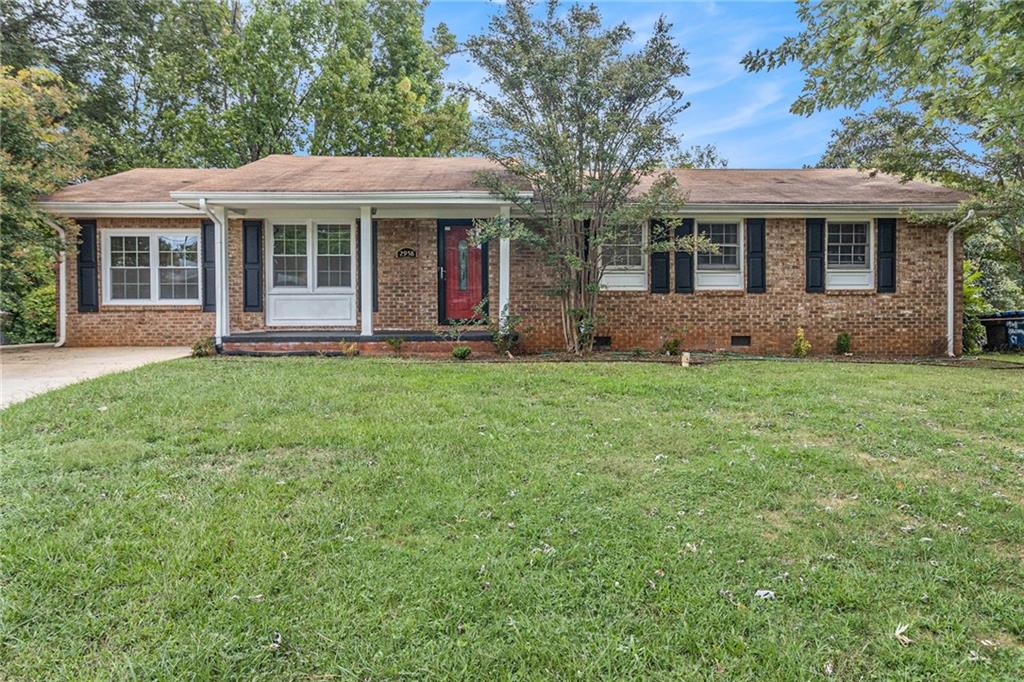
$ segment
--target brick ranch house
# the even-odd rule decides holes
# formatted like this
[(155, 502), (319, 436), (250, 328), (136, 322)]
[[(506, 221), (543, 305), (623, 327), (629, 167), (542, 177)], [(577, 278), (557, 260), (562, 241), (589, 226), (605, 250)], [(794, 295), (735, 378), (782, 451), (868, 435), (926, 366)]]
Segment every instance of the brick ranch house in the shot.
[[(436, 342), (436, 333), (449, 319), (466, 318), (482, 298), (494, 310), (523, 316), (527, 352), (564, 348), (557, 299), (549, 295), (541, 256), (508, 239), (474, 248), (466, 239), (473, 220), (509, 214), (513, 207), (480, 189), (476, 174), (490, 165), (476, 158), (397, 158), (272, 156), (232, 170), (137, 169), (65, 188), (41, 200), (44, 210), (75, 219), (81, 228), (77, 246), (61, 259), (59, 342), (70, 346), (188, 344), (211, 335), (224, 351), (336, 350), (342, 342), (357, 342), (365, 351), (383, 350), (388, 336), (402, 336), (409, 351)], [(657, 348), (667, 339), (680, 336), (686, 350), (728, 350), (770, 354), (789, 353), (797, 327), (803, 327), (815, 353), (831, 353), (838, 333), (850, 333), (855, 353), (870, 355), (950, 355), (960, 353), (962, 246), (954, 230), (907, 224), (904, 211), (935, 212), (951, 209), (966, 196), (942, 187), (845, 169), (674, 171), (688, 198), (682, 230), (699, 230), (720, 246), (718, 254), (646, 253), (649, 226), (639, 226), (624, 243), (611, 247), (599, 305), (599, 337), (616, 349)], [(468, 337), (482, 347), (482, 336)]]

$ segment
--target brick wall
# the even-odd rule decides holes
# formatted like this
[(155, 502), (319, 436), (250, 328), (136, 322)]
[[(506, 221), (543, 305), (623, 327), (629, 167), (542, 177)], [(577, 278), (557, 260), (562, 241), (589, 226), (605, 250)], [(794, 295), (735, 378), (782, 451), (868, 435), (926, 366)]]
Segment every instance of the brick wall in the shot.
[(214, 331), (214, 313), (203, 313), (201, 305), (136, 306), (104, 305), (103, 281), (104, 253), (101, 236), (104, 230), (131, 229), (201, 229), (201, 220), (189, 218), (98, 218), (97, 222), (99, 246), (98, 251), (98, 269), (99, 313), (78, 313), (77, 260), (74, 251), (69, 251), (67, 259), (67, 317), (66, 344), (70, 346), (131, 346), (190, 345), (198, 339), (211, 336)]
[[(686, 350), (726, 350), (770, 354), (789, 354), (797, 327), (803, 327), (814, 354), (833, 353), (837, 334), (844, 332), (851, 334), (853, 352), (868, 355), (943, 355), (946, 348), (946, 234), (944, 229), (910, 226), (900, 219), (897, 229), (897, 286), (894, 294), (879, 294), (872, 291), (831, 291), (821, 294), (806, 294), (804, 252), (805, 222), (798, 219), (768, 219), (766, 223), (767, 293), (754, 295), (739, 291), (698, 291), (692, 294), (633, 292), (603, 292), (599, 300), (597, 335), (610, 336), (614, 349), (657, 349), (667, 338), (680, 337)], [(513, 312), (524, 316), (532, 330), (526, 337), (527, 348), (533, 351), (564, 346), (557, 300), (545, 295), (538, 256), (513, 245), (510, 303)], [(731, 336), (750, 336), (750, 347), (731, 347)], [(955, 270), (959, 278), (962, 266), (962, 245), (958, 243)], [(955, 351), (960, 352), (960, 326), (958, 322)], [(960, 319), (960, 297), (957, 297), (956, 320)]]
[[(611, 336), (613, 347), (657, 349), (667, 338), (682, 337), (684, 349), (788, 354), (798, 325), (803, 327), (815, 353), (832, 353), (837, 333), (850, 332), (854, 353), (869, 355), (940, 355), (945, 353), (945, 230), (897, 224), (897, 289), (895, 294), (851, 291), (808, 294), (804, 291), (804, 220), (768, 219), (766, 224), (767, 294), (699, 291), (693, 294), (633, 292), (604, 292), (600, 298), (598, 335)], [(437, 241), (435, 220), (383, 220), (378, 221), (378, 307), (374, 327), (380, 330), (437, 330)], [(189, 343), (214, 331), (213, 315), (195, 306), (126, 307), (101, 305), (100, 313), (78, 314), (74, 255), (69, 253), (68, 345), (153, 345)], [(546, 294), (550, 280), (539, 255), (513, 243), (512, 249), (510, 311), (525, 318), (525, 347), (533, 352), (564, 347), (557, 299)], [(266, 329), (264, 312), (243, 312), (242, 220), (229, 221), (229, 288), (232, 332)], [(98, 228), (199, 228), (199, 219), (99, 219)], [(496, 309), (498, 290), (498, 250), (496, 243), (490, 250), (489, 271), (490, 300)], [(751, 336), (750, 347), (732, 348), (731, 336)], [(395, 252), (404, 247), (416, 248), (417, 258), (398, 259)], [(962, 246), (958, 241), (955, 273), (961, 274)], [(961, 299), (958, 295), (956, 315), (959, 321)], [(959, 322), (955, 348), (960, 351)], [(358, 238), (355, 277), (358, 285)]]

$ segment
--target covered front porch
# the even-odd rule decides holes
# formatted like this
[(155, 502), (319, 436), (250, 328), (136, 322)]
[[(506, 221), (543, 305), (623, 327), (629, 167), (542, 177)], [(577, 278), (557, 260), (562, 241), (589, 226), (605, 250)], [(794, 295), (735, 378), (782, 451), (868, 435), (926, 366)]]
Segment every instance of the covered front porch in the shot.
[[(204, 268), (204, 284), (212, 295), (216, 345), (227, 352), (282, 349), (332, 353), (342, 344), (361, 344), (366, 350), (391, 348), (400, 337), (406, 344), (433, 344), (443, 340), (436, 332), (451, 320), (472, 317), (476, 306), (484, 301), (490, 315), (502, 325), (508, 313), (510, 282), (510, 244), (506, 238), (495, 244), (471, 245), (468, 233), (476, 219), (509, 218), (510, 206), (481, 191), (455, 196), (443, 193), (414, 197), (377, 193), (373, 198), (319, 194), (303, 196), (175, 196), (181, 203), (192, 204), (206, 217), (209, 268)], [(465, 340), (480, 344), (487, 335), (479, 333)]]

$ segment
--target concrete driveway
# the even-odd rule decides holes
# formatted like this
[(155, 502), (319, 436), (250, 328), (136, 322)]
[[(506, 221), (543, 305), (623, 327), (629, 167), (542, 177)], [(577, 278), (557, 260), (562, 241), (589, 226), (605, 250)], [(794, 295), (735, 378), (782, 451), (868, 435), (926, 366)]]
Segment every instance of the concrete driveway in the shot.
[(133, 369), (150, 363), (188, 356), (191, 350), (186, 347), (114, 347), (92, 348), (54, 348), (48, 345), (0, 346), (0, 409), (38, 394), (74, 383), (112, 373)]

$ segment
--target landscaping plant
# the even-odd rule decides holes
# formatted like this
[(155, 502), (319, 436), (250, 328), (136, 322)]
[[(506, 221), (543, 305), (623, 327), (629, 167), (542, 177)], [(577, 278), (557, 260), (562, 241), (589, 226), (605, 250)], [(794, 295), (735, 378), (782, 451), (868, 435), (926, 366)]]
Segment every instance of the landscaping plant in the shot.
[(850, 353), (851, 343), (852, 339), (849, 333), (843, 332), (838, 335), (836, 341), (836, 353), (842, 355)]
[(798, 327), (792, 348), (792, 353), (794, 357), (803, 358), (807, 356), (811, 349), (811, 344), (806, 339), (804, 330), (802, 327)]

